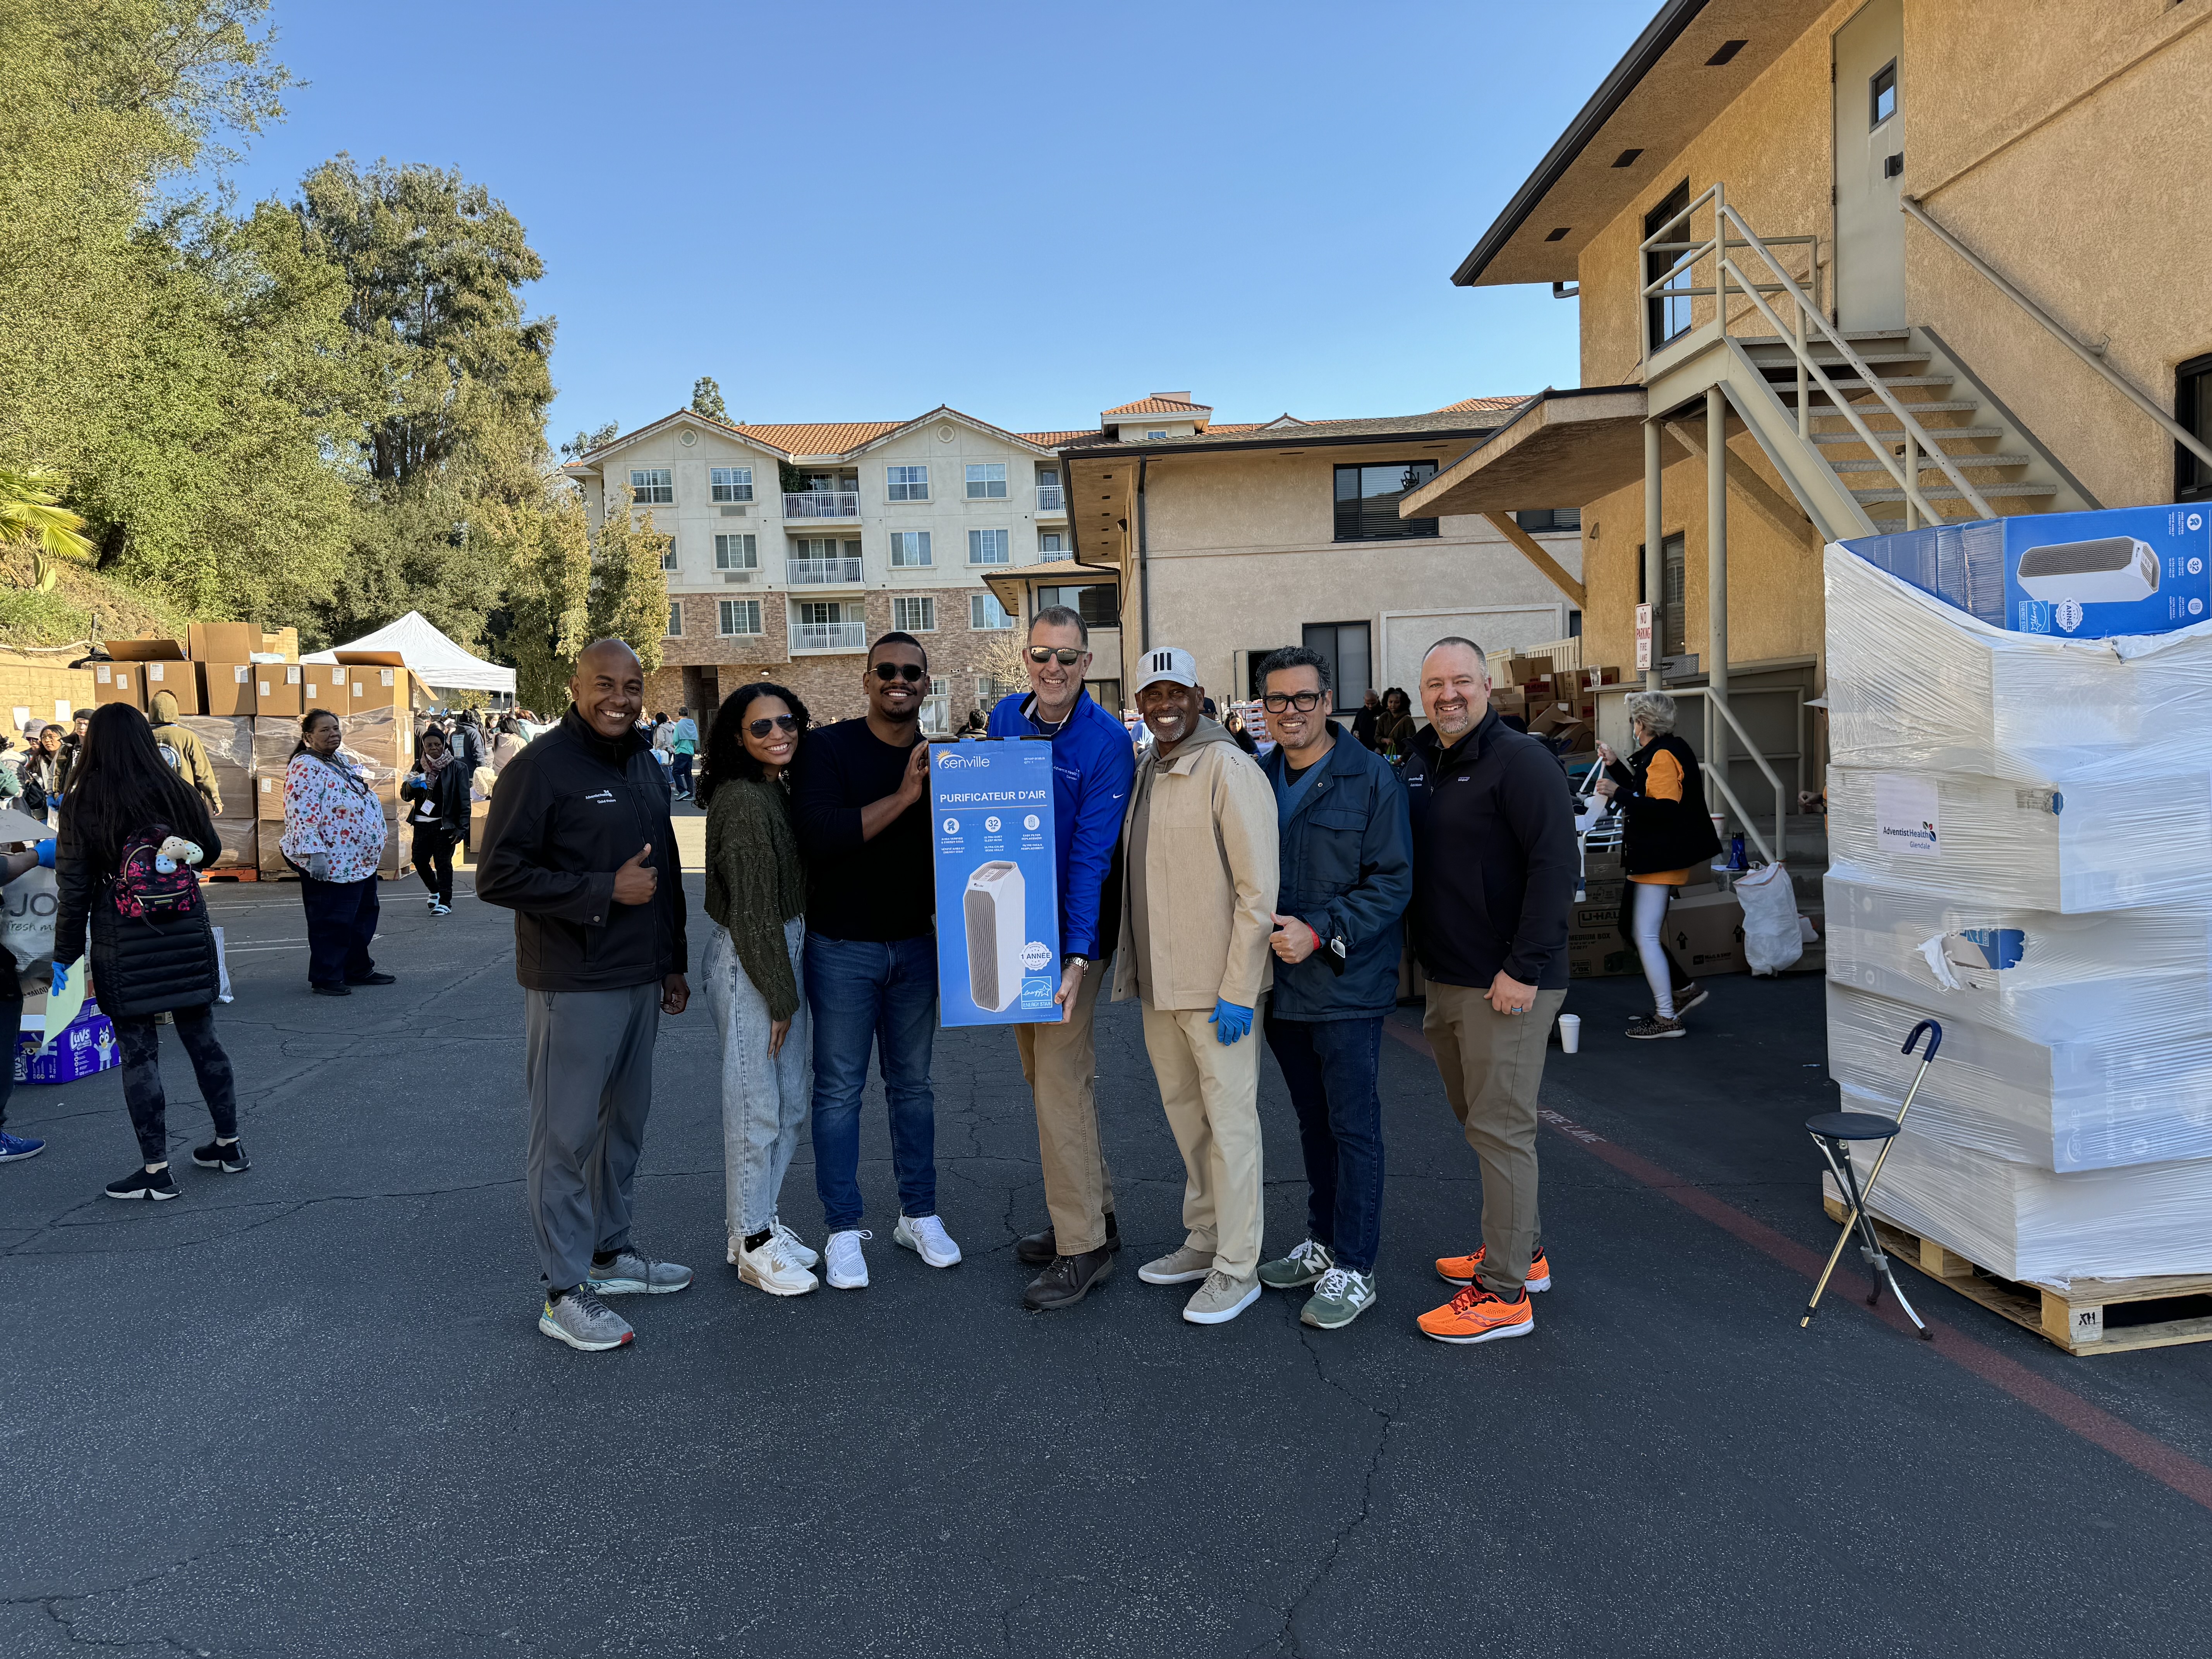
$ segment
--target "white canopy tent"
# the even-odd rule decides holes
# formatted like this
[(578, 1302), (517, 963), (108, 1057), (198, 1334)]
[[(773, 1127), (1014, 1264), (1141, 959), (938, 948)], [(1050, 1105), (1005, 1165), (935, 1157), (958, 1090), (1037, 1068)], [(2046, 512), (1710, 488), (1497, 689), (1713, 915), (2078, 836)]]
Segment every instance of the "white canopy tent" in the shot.
[(342, 654), (357, 652), (398, 653), (410, 672), (436, 690), (474, 690), (513, 695), (516, 686), (515, 671), (479, 659), (458, 646), (418, 612), (411, 611), (400, 618), (352, 642), (305, 656), (301, 660), (313, 663), (337, 662)]

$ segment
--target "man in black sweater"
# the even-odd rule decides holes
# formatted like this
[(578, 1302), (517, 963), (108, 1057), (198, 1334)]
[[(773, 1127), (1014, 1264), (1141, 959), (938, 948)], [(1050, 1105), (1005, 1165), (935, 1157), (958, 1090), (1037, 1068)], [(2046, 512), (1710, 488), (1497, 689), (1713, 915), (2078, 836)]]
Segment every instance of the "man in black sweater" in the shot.
[(1465, 1288), (1418, 1322), (1424, 1333), (1445, 1342), (1479, 1343), (1533, 1331), (1528, 1291), (1548, 1289), (1551, 1273), (1540, 1243), (1536, 1104), (1549, 1030), (1567, 995), (1567, 928), (1577, 861), (1569, 795), (1559, 762), (1540, 742), (1506, 727), (1489, 702), (1491, 684), (1484, 652), (1472, 641), (1453, 636), (1437, 642), (1424, 659), (1419, 688), (1430, 725), (1413, 738), (1405, 775), (1413, 830), (1413, 899), (1406, 916), (1428, 984), (1425, 1027), (1450, 1103), (1480, 1162), (1484, 1244), (1474, 1254), (1438, 1259), (1439, 1275)]
[(824, 1276), (834, 1289), (866, 1287), (862, 1200), (858, 1177), (860, 1108), (872, 1048), (884, 1086), (901, 1212), (892, 1237), (936, 1268), (956, 1266), (962, 1255), (937, 1215), (931, 1058), (937, 1018), (937, 973), (931, 836), (927, 798), (929, 750), (918, 720), (928, 685), (926, 652), (912, 635), (892, 631), (875, 642), (861, 679), (869, 713), (807, 733), (793, 767), (793, 815), (809, 875), (804, 984), (813, 1022), (814, 1079), (811, 1134), (827, 1232)]
[(636, 657), (621, 641), (599, 640), (580, 653), (570, 686), (573, 703), (559, 726), (517, 755), (501, 775), (491, 800), (478, 869), (477, 896), (515, 912), (516, 975), (526, 990), (526, 1071), (531, 1111), (525, 1191), (547, 1290), (539, 1329), (580, 1351), (601, 1351), (629, 1343), (633, 1328), (599, 1299), (601, 1295), (676, 1292), (690, 1283), (690, 1268), (644, 1256), (630, 1244), (633, 1184), (652, 1094), (652, 1061), (660, 1014), (681, 1014), (689, 1000), (684, 896), (665, 775), (635, 726), (642, 703), (643, 672)]

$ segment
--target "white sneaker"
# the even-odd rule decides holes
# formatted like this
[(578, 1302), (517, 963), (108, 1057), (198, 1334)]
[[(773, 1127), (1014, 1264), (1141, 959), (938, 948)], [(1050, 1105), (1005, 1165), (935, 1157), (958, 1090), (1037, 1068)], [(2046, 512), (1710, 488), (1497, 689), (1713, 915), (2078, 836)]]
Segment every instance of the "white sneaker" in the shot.
[(872, 1231), (862, 1230), (847, 1230), (830, 1233), (825, 1245), (827, 1257), (826, 1279), (831, 1288), (844, 1289), (865, 1288), (870, 1281), (861, 1246), (862, 1241), (873, 1238)]
[(809, 1270), (817, 1266), (819, 1260), (817, 1253), (805, 1244), (794, 1231), (781, 1221), (780, 1217), (771, 1219), (771, 1231), (782, 1244), (784, 1257)]
[(449, 907), (441, 902), (434, 902), (430, 908), (432, 915), (442, 916), (452, 914)]
[(774, 1296), (798, 1296), (814, 1291), (819, 1284), (815, 1275), (785, 1255), (782, 1239), (772, 1233), (758, 1250), (746, 1251), (739, 1241), (738, 1265), (740, 1280)]
[(933, 1215), (921, 1218), (901, 1217), (894, 1231), (894, 1243), (916, 1251), (929, 1267), (945, 1268), (959, 1264), (963, 1258), (959, 1247), (951, 1237), (938, 1216)]

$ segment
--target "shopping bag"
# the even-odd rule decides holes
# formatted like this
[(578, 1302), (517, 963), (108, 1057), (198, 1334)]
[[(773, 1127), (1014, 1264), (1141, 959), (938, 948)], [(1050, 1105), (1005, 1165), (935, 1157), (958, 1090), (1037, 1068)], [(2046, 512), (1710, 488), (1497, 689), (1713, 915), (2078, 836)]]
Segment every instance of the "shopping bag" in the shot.
[(1755, 975), (1771, 975), (1795, 964), (1803, 954), (1804, 946), (1797, 915), (1795, 892), (1785, 866), (1771, 863), (1737, 878), (1733, 890), (1742, 908), (1744, 953), (1751, 972)]
[(49, 977), (53, 949), (54, 921), (58, 901), (58, 885), (54, 871), (37, 866), (0, 889), (0, 906), (4, 906), (4, 921), (0, 929), (13, 960), (12, 965), (27, 988), (43, 988)]
[(234, 1000), (231, 981), (228, 970), (223, 928), (218, 926), (211, 928), (218, 963), (219, 1001), (227, 1005)]

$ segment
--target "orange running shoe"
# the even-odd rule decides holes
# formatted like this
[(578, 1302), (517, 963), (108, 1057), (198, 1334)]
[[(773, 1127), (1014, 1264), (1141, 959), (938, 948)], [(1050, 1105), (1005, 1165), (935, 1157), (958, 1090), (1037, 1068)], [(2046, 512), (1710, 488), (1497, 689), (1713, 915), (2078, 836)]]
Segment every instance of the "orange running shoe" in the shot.
[[(1456, 1285), (1464, 1286), (1472, 1283), (1477, 1275), (1485, 1255), (1485, 1246), (1471, 1255), (1436, 1259), (1436, 1269), (1440, 1278)], [(1546, 1255), (1540, 1246), (1531, 1261), (1525, 1283), (1526, 1290), (1534, 1292), (1547, 1291), (1552, 1285), (1551, 1272)]]
[(1534, 1331), (1533, 1305), (1526, 1292), (1510, 1304), (1475, 1285), (1462, 1289), (1449, 1303), (1419, 1316), (1417, 1322), (1423, 1334), (1439, 1341), (1465, 1345), (1526, 1335)]

